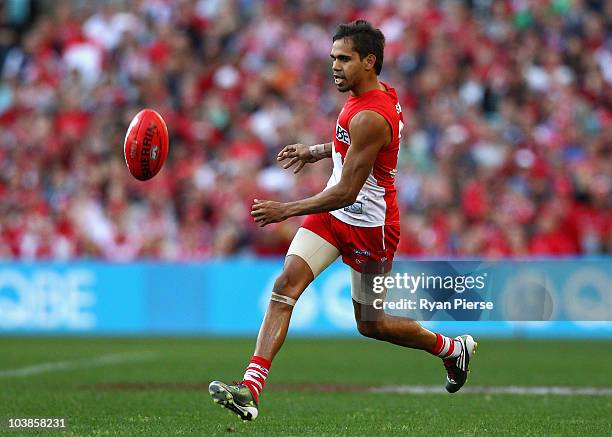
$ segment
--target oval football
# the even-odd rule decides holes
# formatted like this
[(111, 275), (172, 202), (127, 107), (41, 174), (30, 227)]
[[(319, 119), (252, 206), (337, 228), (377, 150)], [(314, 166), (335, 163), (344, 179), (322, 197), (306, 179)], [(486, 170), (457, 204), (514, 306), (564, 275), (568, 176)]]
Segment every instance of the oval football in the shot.
[(159, 113), (151, 109), (142, 109), (132, 120), (128, 128), (124, 142), (124, 154), (127, 166), (131, 174), (137, 179), (143, 181), (150, 179), (156, 175), (160, 170), (165, 162), (168, 153), (169, 139), (167, 127), (165, 122)]

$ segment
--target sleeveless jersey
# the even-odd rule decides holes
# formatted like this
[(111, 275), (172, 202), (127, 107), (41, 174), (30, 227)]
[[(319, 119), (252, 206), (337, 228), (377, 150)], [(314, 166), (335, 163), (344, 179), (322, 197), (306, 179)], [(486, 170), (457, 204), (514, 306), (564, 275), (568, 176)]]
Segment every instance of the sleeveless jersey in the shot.
[(399, 224), (399, 212), (396, 200), (396, 191), (394, 183), (399, 150), (400, 134), (403, 124), (403, 115), (395, 90), (383, 83), (387, 91), (375, 89), (358, 96), (350, 96), (343, 107), (338, 118), (336, 126), (336, 133), (332, 148), (333, 172), (327, 184), (326, 189), (335, 185), (340, 181), (343, 163), (351, 143), (349, 125), (352, 119), (358, 112), (366, 110), (373, 111), (384, 117), (391, 129), (392, 137), (390, 143), (380, 149), (372, 170), (365, 183), (361, 189), (354, 204), (329, 213), (346, 224), (363, 227), (372, 227), (395, 224)]

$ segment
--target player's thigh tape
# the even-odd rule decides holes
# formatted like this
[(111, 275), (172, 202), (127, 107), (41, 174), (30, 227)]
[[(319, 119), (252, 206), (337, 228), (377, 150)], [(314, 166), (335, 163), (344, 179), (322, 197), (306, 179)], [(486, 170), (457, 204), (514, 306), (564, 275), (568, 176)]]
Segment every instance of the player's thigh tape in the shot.
[(290, 245), (287, 255), (296, 255), (303, 259), (309, 266), (315, 278), (337, 258), (340, 254), (339, 250), (325, 239), (310, 230), (303, 228), (299, 228)]
[(274, 292), (272, 292), (271, 296), (271, 300), (274, 301), (286, 304), (294, 307), (297, 301), (294, 299)]
[(354, 301), (363, 305), (372, 305), (376, 299), (380, 299), (384, 300), (386, 296), (386, 288), (381, 285), (385, 280), (375, 282), (375, 277), (385, 277), (389, 274), (369, 274), (361, 273), (351, 268), (351, 294)]

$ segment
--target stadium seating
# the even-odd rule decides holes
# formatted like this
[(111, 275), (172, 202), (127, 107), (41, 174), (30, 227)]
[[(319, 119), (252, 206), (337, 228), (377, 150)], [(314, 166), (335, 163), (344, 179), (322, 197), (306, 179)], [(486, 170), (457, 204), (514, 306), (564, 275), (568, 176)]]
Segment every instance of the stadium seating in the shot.
[[(140, 258), (195, 260), (237, 255), (283, 255), (300, 221), (296, 219), (261, 229), (254, 225), (249, 214), (253, 197), (287, 201), (320, 192), (329, 176), (330, 165), (320, 163), (295, 176), (276, 165), (275, 155), (283, 145), (295, 142), (312, 143), (330, 140), (338, 111), (346, 96), (335, 91), (331, 78), (329, 54), (331, 37), (339, 16), (345, 21), (365, 16), (384, 31), (387, 39), (382, 79), (397, 88), (406, 117), (397, 180), (402, 216), (400, 255), (513, 257), (531, 255), (585, 255), (612, 253), (612, 110), (612, 46), (604, 24), (612, 18), (612, 7), (602, 10), (601, 2), (496, 2), (361, 1), (333, 14), (328, 1), (258, 2), (176, 2), (153, 0), (122, 8), (111, 2), (45, 2), (30, 15), (28, 25), (5, 18), (0, 28), (0, 259), (67, 259), (89, 257), (122, 261)], [(131, 179), (122, 158), (122, 142), (130, 118), (143, 107), (154, 107), (166, 118), (172, 135), (168, 164), (151, 182), (143, 183)]]

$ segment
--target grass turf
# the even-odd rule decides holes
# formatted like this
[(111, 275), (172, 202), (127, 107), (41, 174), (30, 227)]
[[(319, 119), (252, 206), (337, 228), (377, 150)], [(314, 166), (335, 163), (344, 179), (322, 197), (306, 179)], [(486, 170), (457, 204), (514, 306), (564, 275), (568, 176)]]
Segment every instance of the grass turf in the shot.
[[(211, 379), (230, 380), (240, 378), (252, 351), (253, 340), (210, 338), (32, 338), (0, 337), (0, 371), (51, 362), (82, 360), (109, 354), (151, 353), (146, 361), (110, 363), (104, 365), (51, 371), (22, 377), (0, 377), (0, 417), (68, 417), (68, 435), (268, 435), (272, 434), (293, 435), (441, 435), (611, 435), (612, 396), (535, 396), (458, 394), (454, 395), (406, 395), (359, 392), (323, 392), (287, 388), (287, 384), (338, 384), (353, 387), (357, 385), (444, 385), (444, 370), (439, 360), (427, 354), (365, 339), (289, 339), (273, 365), (268, 390), (263, 394), (259, 418), (254, 423), (244, 423), (212, 403), (205, 388)], [(612, 343), (608, 342), (488, 340), (481, 340), (468, 385), (481, 386), (517, 385), (611, 386)]]

